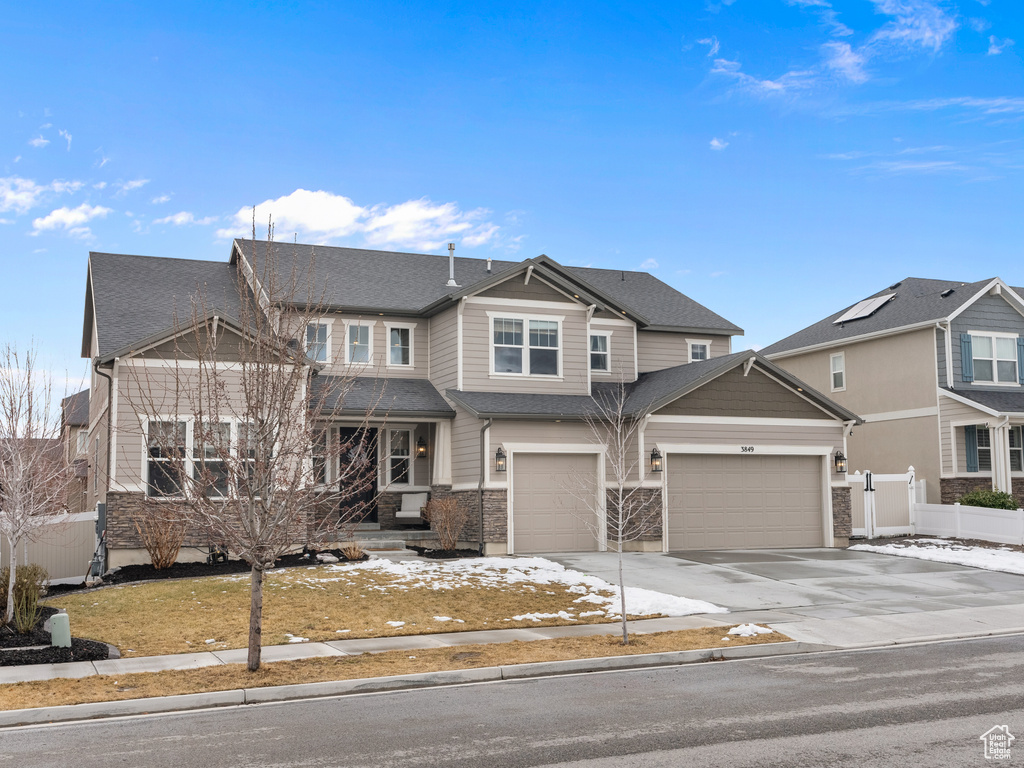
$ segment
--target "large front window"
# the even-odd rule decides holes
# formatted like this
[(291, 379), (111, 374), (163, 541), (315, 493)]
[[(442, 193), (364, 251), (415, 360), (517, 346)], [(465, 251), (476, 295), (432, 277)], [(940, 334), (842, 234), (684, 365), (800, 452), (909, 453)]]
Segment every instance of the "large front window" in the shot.
[(226, 463), (230, 458), (231, 425), (226, 423), (203, 425), (196, 424), (193, 439), (193, 476), (207, 497), (227, 497), (229, 490), (228, 474)]
[(494, 372), (501, 373), (559, 376), (559, 324), (557, 320), (526, 320), (514, 318), (493, 318), (493, 342)]
[(186, 425), (184, 421), (153, 421), (148, 424), (147, 442), (148, 446), (148, 496), (161, 497), (181, 495), (183, 489), (180, 474), (186, 446)]
[(1017, 337), (981, 335), (971, 333), (971, 345), (973, 360), (974, 382), (980, 382), (1011, 384), (1018, 384)]

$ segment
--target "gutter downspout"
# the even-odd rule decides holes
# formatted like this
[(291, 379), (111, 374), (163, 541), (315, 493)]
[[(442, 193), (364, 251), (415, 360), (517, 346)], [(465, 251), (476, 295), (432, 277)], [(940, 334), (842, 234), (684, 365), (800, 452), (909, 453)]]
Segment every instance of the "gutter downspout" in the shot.
[(112, 375), (105, 373), (99, 368), (99, 358), (95, 358), (93, 365), (93, 369), (95, 373), (107, 379), (108, 383), (108, 398), (107, 409), (108, 411), (106, 443), (106, 464), (105, 491), (109, 493), (109, 487), (111, 468), (111, 455), (112, 413), (111, 411), (113, 390), (112, 383)]
[(484, 556), (484, 515), (483, 494), (486, 472), (486, 463), (488, 459), (486, 454), (484, 438), (492, 423), (493, 418), (487, 418), (481, 428), (480, 433), (480, 477), (478, 485), (479, 525), (479, 552), (480, 556)]

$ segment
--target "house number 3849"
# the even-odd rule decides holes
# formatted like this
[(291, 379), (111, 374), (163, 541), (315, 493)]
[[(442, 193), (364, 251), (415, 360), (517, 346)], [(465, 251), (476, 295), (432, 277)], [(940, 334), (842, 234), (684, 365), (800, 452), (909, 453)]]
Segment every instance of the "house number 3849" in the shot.
[(741, 452), (746, 453), (751, 453), (755, 451), (754, 446), (741, 446)]

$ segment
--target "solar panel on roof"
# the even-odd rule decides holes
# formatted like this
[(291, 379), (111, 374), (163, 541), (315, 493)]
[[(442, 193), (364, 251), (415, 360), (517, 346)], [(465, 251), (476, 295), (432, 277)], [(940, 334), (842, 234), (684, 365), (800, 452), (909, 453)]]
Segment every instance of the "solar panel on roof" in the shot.
[(862, 319), (872, 315), (885, 304), (896, 297), (896, 294), (888, 294), (882, 296), (866, 299), (859, 302), (844, 313), (832, 323), (838, 325), (854, 320)]

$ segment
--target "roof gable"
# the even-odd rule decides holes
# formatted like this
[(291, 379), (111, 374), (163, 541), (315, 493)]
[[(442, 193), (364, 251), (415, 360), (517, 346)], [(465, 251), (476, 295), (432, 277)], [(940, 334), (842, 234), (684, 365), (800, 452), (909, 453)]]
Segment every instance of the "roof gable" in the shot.
[(728, 371), (698, 388), (666, 405), (657, 411), (657, 415), (682, 415), (763, 418), (787, 418), (820, 419), (829, 415), (790, 387), (785, 386), (759, 369), (752, 367), (745, 372), (742, 365)]

